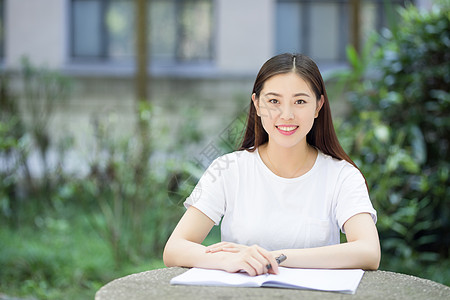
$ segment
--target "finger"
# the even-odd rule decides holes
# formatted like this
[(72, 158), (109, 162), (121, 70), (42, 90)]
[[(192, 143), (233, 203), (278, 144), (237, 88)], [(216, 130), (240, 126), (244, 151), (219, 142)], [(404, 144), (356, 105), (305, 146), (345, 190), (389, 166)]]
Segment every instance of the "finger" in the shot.
[(207, 248), (211, 248), (218, 247), (222, 246), (226, 244), (226, 242), (220, 242), (212, 244), (208, 246), (207, 247)]
[(210, 248), (205, 249), (205, 252), (209, 253), (213, 253), (222, 251), (227, 252), (237, 253), (241, 251), (241, 248), (236, 246), (237, 245), (226, 245), (222, 246), (218, 246)]
[(205, 252), (209, 252), (219, 249), (229, 243), (225, 242), (220, 242), (218, 243), (217, 243), (210, 245), (206, 247)]
[(240, 252), (240, 249), (235, 247), (224, 247), (223, 246), (222, 251), (227, 252), (237, 253)]
[(221, 251), (223, 249), (220, 247), (216, 247), (212, 248), (207, 248), (206, 251), (208, 253), (213, 253)]
[(265, 266), (267, 270), (267, 272), (274, 274), (278, 274), (279, 273), (278, 264), (275, 259), (273, 255), (268, 251), (265, 249), (261, 247), (257, 246), (255, 249), (257, 250), (264, 259), (266, 262), (265, 261)]
[(255, 271), (257, 276), (258, 275), (259, 275), (267, 273), (266, 264), (263, 262), (261, 262), (261, 257), (250, 257), (248, 260), (248, 261)]
[(255, 269), (256, 269), (258, 274), (264, 274), (268, 272), (267, 266), (270, 262), (261, 254), (260, 249), (257, 248), (259, 247), (251, 246), (247, 252), (248, 254), (247, 262), (248, 260)]
[(270, 268), (268, 269), (268, 273), (275, 274), (279, 274), (279, 266), (277, 262), (273, 256), (269, 253), (269, 258), (268, 256), (269, 264)]
[(205, 252), (209, 252), (212, 253), (221, 251), (228, 252), (237, 253), (247, 248), (249, 246), (245, 246), (238, 244), (237, 244), (230, 242), (221, 242), (208, 246), (205, 251)]
[(256, 270), (254, 269), (252, 265), (247, 262), (243, 262), (242, 266), (242, 270), (243, 270), (249, 274), (251, 276), (256, 276), (257, 274)]
[(241, 251), (237, 248), (231, 247), (218, 247), (220, 248), (215, 248), (207, 250), (206, 251), (207, 253), (211, 253), (222, 252), (220, 251), (224, 252), (237, 253)]

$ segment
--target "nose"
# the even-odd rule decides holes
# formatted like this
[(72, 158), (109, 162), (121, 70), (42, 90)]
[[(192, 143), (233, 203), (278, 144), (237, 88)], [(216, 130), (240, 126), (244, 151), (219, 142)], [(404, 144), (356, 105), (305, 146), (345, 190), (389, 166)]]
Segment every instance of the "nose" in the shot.
[(280, 118), (284, 120), (290, 120), (294, 119), (294, 114), (292, 108), (288, 105), (281, 107), (281, 113)]

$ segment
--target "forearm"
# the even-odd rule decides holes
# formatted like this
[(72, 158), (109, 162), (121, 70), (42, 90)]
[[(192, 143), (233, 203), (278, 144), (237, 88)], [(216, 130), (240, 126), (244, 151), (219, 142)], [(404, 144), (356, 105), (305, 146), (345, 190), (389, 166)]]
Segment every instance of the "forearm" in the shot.
[(206, 247), (200, 244), (186, 240), (180, 239), (176, 239), (174, 240), (169, 240), (164, 250), (163, 257), (164, 262), (167, 267), (172, 267), (176, 266), (185, 267), (196, 267), (214, 269), (223, 269), (222, 262), (223, 261), (222, 257), (225, 253), (206, 253)]
[(216, 253), (213, 255), (210, 253), (206, 253), (206, 247), (201, 244), (214, 224), (215, 223), (200, 211), (194, 207), (190, 207), (182, 217), (166, 244), (163, 255), (163, 259), (166, 266), (171, 267), (175, 266), (190, 267), (199, 267), (206, 268), (223, 269), (223, 259), (220, 259), (226, 254), (222, 253)]
[(373, 245), (363, 240), (362, 240), (334, 245), (315, 248), (303, 249), (285, 249), (272, 252), (276, 256), (282, 253), (288, 257), (281, 265), (286, 267), (307, 268), (359, 268), (369, 270), (374, 270), (378, 268), (380, 260), (380, 250), (378, 245)]

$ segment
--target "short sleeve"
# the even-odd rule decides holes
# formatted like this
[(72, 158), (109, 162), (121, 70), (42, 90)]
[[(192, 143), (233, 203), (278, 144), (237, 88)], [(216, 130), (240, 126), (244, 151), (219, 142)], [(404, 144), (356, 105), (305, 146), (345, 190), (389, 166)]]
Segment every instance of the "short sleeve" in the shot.
[(356, 214), (363, 213), (370, 213), (375, 224), (377, 220), (376, 212), (372, 205), (364, 178), (359, 170), (352, 166), (346, 166), (341, 173), (340, 184), (338, 188), (336, 199), (336, 217), (339, 227), (343, 233), (345, 233), (343, 227), (346, 221)]
[(198, 209), (211, 219), (218, 226), (225, 211), (225, 203), (224, 180), (225, 173), (221, 167), (221, 158), (218, 159), (214, 160), (202, 176), (193, 191), (183, 204), (186, 208), (193, 206)]

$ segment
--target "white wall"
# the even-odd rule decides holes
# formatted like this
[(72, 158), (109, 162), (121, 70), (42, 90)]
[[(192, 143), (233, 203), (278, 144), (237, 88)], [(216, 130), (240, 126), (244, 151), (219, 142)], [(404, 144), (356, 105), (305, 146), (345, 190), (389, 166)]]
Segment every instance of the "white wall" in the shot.
[(274, 16), (275, 0), (216, 0), (217, 27), (216, 30), (216, 48), (217, 58), (216, 63), (220, 71), (225, 72), (251, 74), (255, 74), (264, 62), (273, 55), (273, 35), (275, 23)]
[(66, 0), (6, 0), (6, 23), (5, 52), (6, 64), (7, 68), (16, 67), (20, 64), (21, 57), (25, 55), (36, 65), (46, 65), (47, 67), (56, 68), (64, 65), (66, 54), (66, 36), (67, 32), (66, 9)]
[[(254, 74), (266, 60), (274, 54), (274, 28), (275, 22), (274, 18), (275, 0), (215, 0), (216, 23), (215, 36), (216, 64), (218, 73), (233, 74)], [(28, 56), (35, 65), (44, 65), (54, 68), (63, 67), (68, 61), (67, 53), (68, 38), (68, 0), (6, 0), (6, 21), (5, 60), (7, 68), (16, 68), (19, 64), (22, 56)]]

